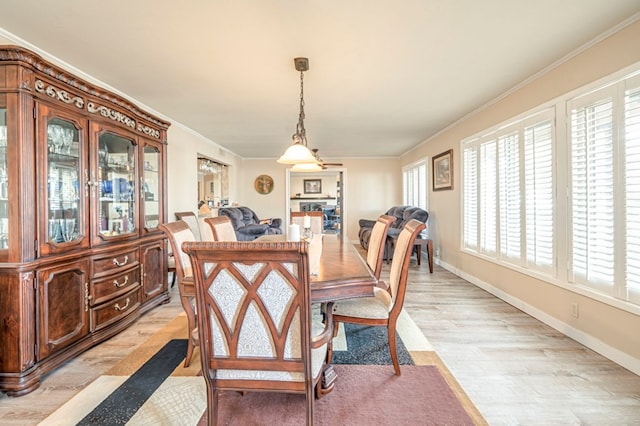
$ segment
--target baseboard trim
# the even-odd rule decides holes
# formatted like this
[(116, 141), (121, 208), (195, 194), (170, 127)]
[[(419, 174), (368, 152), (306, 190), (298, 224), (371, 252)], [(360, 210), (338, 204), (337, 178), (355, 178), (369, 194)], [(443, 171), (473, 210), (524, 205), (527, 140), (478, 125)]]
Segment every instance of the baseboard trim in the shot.
[(599, 339), (593, 336), (567, 324), (531, 305), (495, 287), (489, 283), (485, 282), (438, 259), (434, 258), (435, 263), (452, 273), (486, 291), (569, 337), (573, 339), (603, 356), (623, 367), (640, 376), (640, 360), (603, 342)]

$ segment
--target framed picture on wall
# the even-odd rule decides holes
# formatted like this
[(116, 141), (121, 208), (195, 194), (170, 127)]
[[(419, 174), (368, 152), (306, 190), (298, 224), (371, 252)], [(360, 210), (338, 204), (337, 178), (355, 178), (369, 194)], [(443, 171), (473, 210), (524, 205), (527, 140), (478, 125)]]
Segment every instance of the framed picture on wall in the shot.
[(303, 180), (304, 186), (304, 193), (307, 194), (321, 194), (322, 188), (322, 183), (321, 179), (305, 179)]
[(432, 163), (433, 183), (433, 191), (445, 190), (449, 190), (453, 189), (453, 151), (452, 149), (433, 157)]

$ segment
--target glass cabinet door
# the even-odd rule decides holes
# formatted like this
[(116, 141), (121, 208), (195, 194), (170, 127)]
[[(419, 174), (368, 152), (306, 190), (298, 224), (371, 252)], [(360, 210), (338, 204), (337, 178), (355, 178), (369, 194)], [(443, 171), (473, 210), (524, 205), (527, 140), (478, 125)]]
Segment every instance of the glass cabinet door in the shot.
[(160, 205), (160, 198), (162, 181), (160, 172), (162, 168), (160, 152), (159, 148), (145, 143), (143, 151), (143, 173), (141, 181), (142, 186), (141, 191), (141, 199), (144, 200), (144, 228), (148, 231), (156, 230), (161, 220), (160, 214), (161, 210)]
[(9, 231), (8, 202), (8, 182), (7, 159), (7, 131), (6, 108), (0, 106), (0, 250), (9, 249), (9, 239), (8, 241)]
[(80, 130), (74, 123), (57, 117), (53, 117), (46, 121), (47, 181), (47, 204), (48, 220), (46, 232), (48, 244), (54, 246), (77, 242), (84, 238), (84, 221), (82, 216), (84, 209), (81, 203), (81, 192), (85, 189), (80, 186), (82, 161), (80, 155)]
[(98, 175), (95, 183), (98, 187), (99, 200), (98, 205), (98, 231), (101, 237), (112, 237), (137, 234), (136, 161), (136, 146), (134, 141), (110, 132), (100, 133), (98, 140)]

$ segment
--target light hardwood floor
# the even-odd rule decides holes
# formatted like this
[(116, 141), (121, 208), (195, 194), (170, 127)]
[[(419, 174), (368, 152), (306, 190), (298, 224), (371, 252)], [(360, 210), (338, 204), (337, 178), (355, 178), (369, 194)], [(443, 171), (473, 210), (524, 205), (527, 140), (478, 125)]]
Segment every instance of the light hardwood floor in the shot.
[[(490, 425), (640, 425), (640, 377), (628, 371), (482, 290), (437, 266), (431, 275), (425, 261), (419, 268), (413, 259), (405, 308), (432, 344), (439, 355), (486, 419)], [(45, 377), (39, 389), (25, 396), (14, 399), (0, 394), (0, 425), (35, 425), (153, 334), (158, 328), (182, 311), (177, 297), (172, 297), (172, 301), (148, 313), (123, 333), (88, 351)], [(388, 265), (384, 265), (382, 278), (388, 277)]]

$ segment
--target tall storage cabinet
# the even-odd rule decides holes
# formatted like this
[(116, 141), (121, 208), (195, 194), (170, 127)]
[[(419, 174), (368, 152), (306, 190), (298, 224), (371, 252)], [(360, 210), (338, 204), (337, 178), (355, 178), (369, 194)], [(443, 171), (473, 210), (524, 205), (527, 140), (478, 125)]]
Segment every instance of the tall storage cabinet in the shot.
[(166, 217), (166, 136), (168, 123), (142, 110), (124, 98), (80, 79), (25, 49), (14, 46), (0, 46), (0, 390), (17, 397), (38, 387), (42, 375), (87, 349), (125, 329), (144, 312), (169, 300), (166, 275), (166, 241), (158, 226)]

